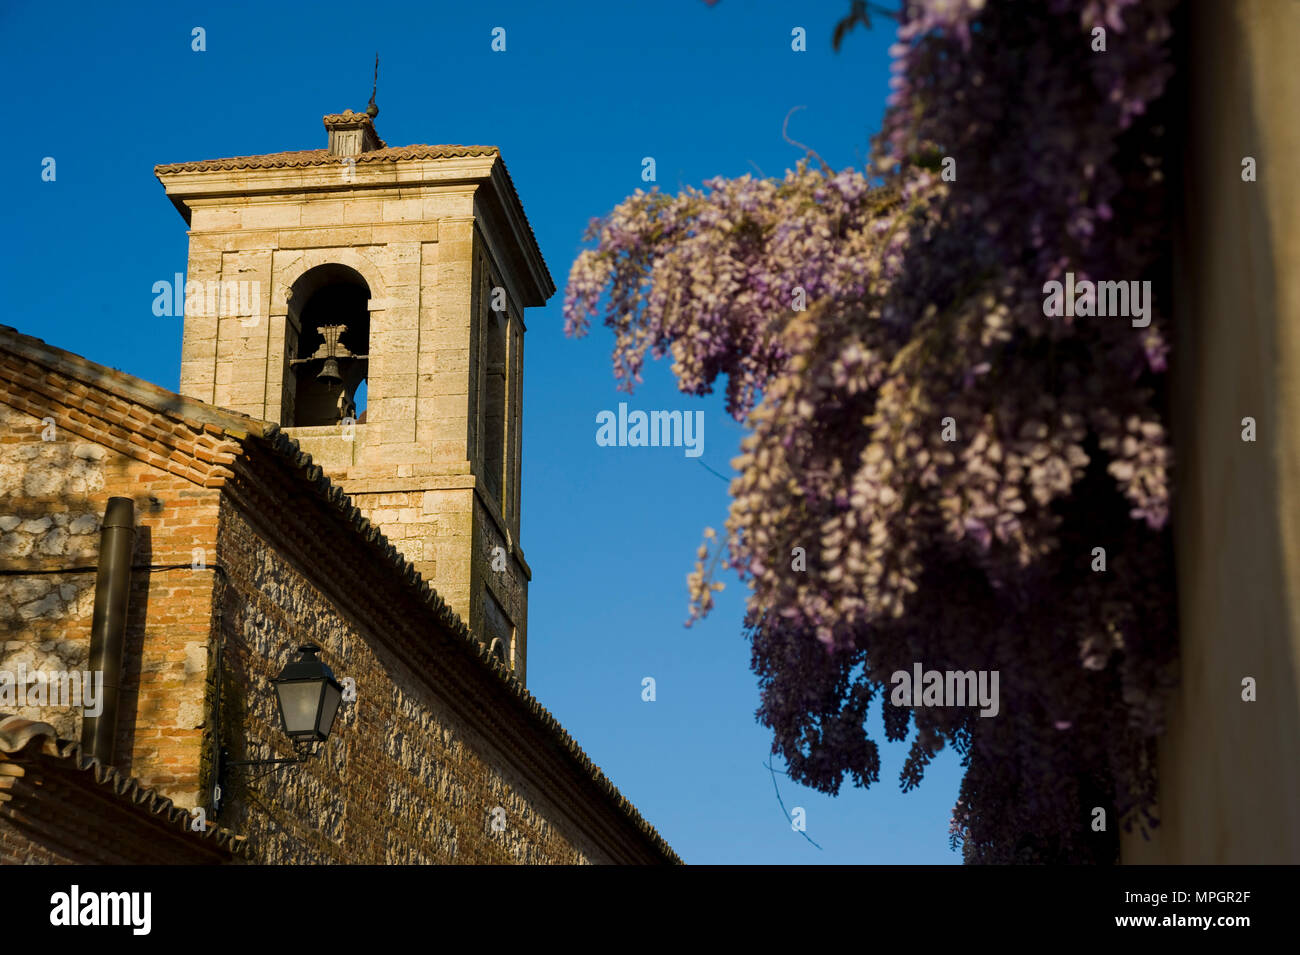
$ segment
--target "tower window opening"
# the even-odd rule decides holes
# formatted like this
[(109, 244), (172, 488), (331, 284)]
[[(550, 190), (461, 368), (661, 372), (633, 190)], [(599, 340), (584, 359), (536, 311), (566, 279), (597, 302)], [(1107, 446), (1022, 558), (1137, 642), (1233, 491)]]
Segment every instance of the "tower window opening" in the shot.
[[(335, 425), (347, 418), (357, 419), (364, 408), (368, 370), (370, 323), (368, 307), (369, 291), (358, 275), (345, 275), (329, 275), (324, 282), (305, 283), (313, 286), (299, 312), (300, 328), (295, 356), (290, 363), (296, 378), (292, 423), (296, 426), (322, 426)], [(348, 274), (352, 270), (334, 267)], [(362, 402), (356, 401), (360, 390)]]
[(485, 486), (504, 513), (505, 507), (504, 489), (505, 479), (507, 376), (507, 341), (508, 315), (503, 312), (499, 313), (489, 308), (485, 316), (486, 348), (484, 371), (483, 463)]
[(498, 655), (506, 666), (514, 669), (513, 648), (515, 628), (502, 607), (490, 591), (484, 590), (484, 620), (485, 636), (490, 651)]

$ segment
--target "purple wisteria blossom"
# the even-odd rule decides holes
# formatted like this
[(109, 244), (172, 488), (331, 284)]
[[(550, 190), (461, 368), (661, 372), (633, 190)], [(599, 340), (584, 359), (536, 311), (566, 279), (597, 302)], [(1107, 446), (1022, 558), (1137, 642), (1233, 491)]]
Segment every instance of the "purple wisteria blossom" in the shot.
[[(737, 460), (725, 540), (708, 533), (690, 583), (695, 617), (708, 611), (718, 586), (704, 562), (727, 565), (751, 587), (747, 622), (763, 696), (759, 715), (796, 780), (833, 794), (846, 776), (863, 787), (878, 779), (879, 753), (865, 726), (869, 703), (882, 696), (886, 740), (913, 740), (901, 783), (910, 789), (942, 746), (954, 745), (967, 766), (952, 832), (970, 861), (1112, 861), (1116, 843), (1088, 827), (1091, 806), (1148, 824), (1154, 789), (1150, 743), (1160, 730), (1175, 646), (1168, 530), (1170, 451), (1158, 395), (1169, 349), (1158, 304), (1147, 328), (1120, 318), (1046, 318), (1043, 285), (1066, 274), (1126, 282), (1152, 275), (1166, 238), (1159, 97), (1169, 79), (1167, 1), (1063, 0), (1018, 4), (965, 0), (906, 0), (895, 46), (889, 111), (868, 170), (831, 171), (803, 160), (782, 179), (714, 179), (676, 196), (639, 191), (593, 225), (568, 281), (565, 331), (581, 335), (596, 316), (615, 332), (614, 371), (626, 389), (636, 386), (645, 357), (670, 356), (681, 391), (704, 395), (724, 378), (729, 411), (750, 427)], [(929, 669), (996, 670), (1002, 675), (1000, 714), (985, 720), (970, 709), (890, 705), (888, 678), (920, 661)], [(1106, 53), (1091, 50), (1095, 27), (1110, 31)]]

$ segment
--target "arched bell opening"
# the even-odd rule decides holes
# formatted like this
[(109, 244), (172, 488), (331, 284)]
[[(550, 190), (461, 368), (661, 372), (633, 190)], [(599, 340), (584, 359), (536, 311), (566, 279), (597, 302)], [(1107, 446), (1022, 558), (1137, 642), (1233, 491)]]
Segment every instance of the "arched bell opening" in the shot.
[(300, 277), (291, 288), (290, 301), (298, 320), (298, 338), (290, 364), (295, 377), (292, 424), (299, 427), (335, 425), (348, 418), (356, 420), (362, 409), (357, 406), (357, 393), (367, 379), (370, 331), (369, 286), (360, 274), (347, 266), (331, 264), (311, 269)]
[(489, 651), (494, 655), (509, 669), (514, 669), (514, 628), (501, 605), (490, 591), (485, 589), (483, 599), (483, 628)]

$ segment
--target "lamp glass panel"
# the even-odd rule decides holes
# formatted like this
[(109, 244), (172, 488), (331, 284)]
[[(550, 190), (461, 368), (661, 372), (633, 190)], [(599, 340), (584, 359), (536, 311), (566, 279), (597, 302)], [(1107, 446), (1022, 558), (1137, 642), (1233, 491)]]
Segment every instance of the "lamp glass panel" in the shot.
[(279, 695), (286, 725), (285, 729), (288, 736), (314, 735), (316, 718), (320, 701), (322, 681), (305, 681), (301, 682), (277, 683), (276, 688)]
[(322, 737), (328, 737), (332, 730), (332, 726), (341, 700), (341, 691), (331, 684), (327, 682), (324, 686), (319, 732)]

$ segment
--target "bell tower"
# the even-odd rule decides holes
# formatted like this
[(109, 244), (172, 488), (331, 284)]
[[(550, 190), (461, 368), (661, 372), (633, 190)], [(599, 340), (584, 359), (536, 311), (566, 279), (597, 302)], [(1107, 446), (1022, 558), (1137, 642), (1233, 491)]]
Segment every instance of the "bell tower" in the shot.
[(180, 393), (283, 426), (522, 682), (526, 678), (528, 565), (519, 544), (524, 308), (542, 306), (556, 290), (500, 153), (495, 147), (443, 145), (387, 146), (375, 132), (373, 100), (366, 112), (325, 115), (326, 148), (162, 165), (154, 171), (190, 228)]

